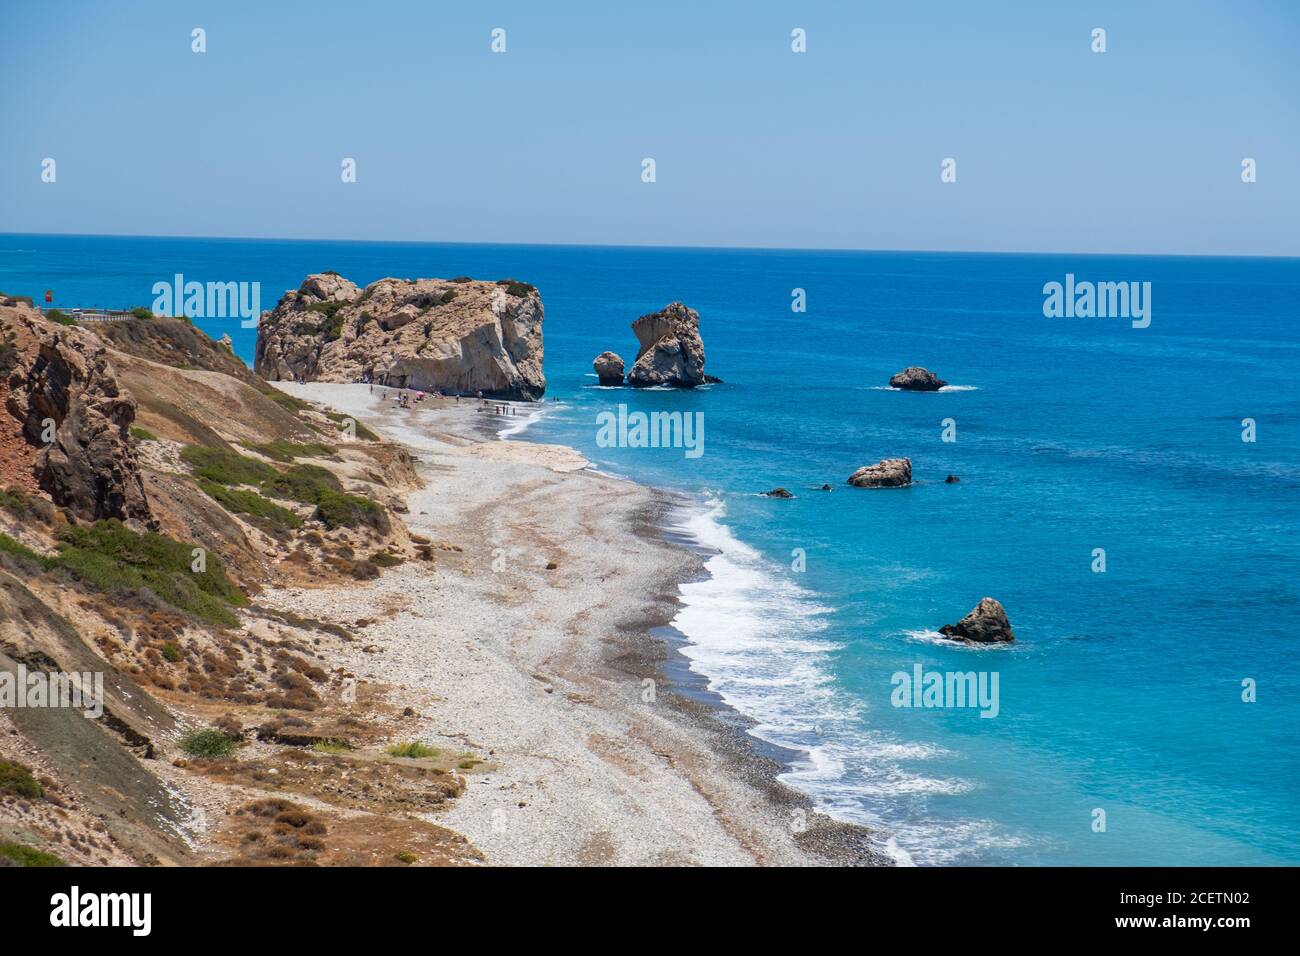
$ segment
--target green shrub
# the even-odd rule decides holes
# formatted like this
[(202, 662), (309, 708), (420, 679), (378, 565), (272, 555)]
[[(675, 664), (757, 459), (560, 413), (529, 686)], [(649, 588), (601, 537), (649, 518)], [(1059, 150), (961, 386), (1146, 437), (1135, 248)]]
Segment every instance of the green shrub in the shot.
[(44, 312), (45, 318), (56, 323), (67, 326), (75, 326), (77, 323), (75, 319), (58, 309), (49, 309)]
[(371, 499), (342, 492), (323, 491), (317, 501), (317, 507), (312, 516), (321, 521), (331, 530), (341, 527), (352, 527), (367, 526), (384, 535), (391, 529), (385, 509)]
[(174, 642), (165, 642), (161, 648), (161, 654), (164, 659), (171, 663), (176, 663), (182, 660), (182, 653), (180, 647)]
[(263, 491), (275, 497), (297, 501), (309, 504), (317, 504), (325, 492), (341, 492), (342, 486), (334, 474), (322, 466), (307, 464), (296, 464), (282, 473), (275, 472), (262, 482)]
[(52, 854), (35, 850), (29, 847), (15, 843), (0, 843), (0, 857), (5, 857), (21, 867), (60, 867), (65, 865), (59, 857)]
[(418, 858), (414, 853), (406, 850), (400, 850), (395, 855), (395, 859), (405, 864), (409, 864), (417, 862)]
[(393, 757), (414, 759), (436, 757), (439, 753), (438, 749), (429, 747), (417, 741), (411, 741), (406, 743), (393, 745), (387, 748), (387, 753)]
[(357, 437), (367, 441), (377, 442), (381, 440), (379, 436), (359, 421), (354, 418), (340, 413), (332, 412), (326, 412), (327, 417), (337, 424), (345, 428), (348, 420), (352, 421), (355, 434)]
[(344, 753), (353, 749), (346, 741), (335, 739), (324, 740), (314, 743), (311, 749), (316, 752), (331, 754), (337, 754)]
[(533, 285), (526, 283), (520, 282), (514, 279), (502, 279), (495, 283), (501, 286), (505, 286), (508, 294), (515, 297), (524, 298), (536, 291)]
[(137, 426), (130, 429), (130, 434), (136, 439), (144, 441), (157, 441), (157, 436), (148, 430), (142, 427)]
[(341, 312), (349, 303), (334, 301), (328, 301), (309, 304), (307, 310), (314, 313), (325, 315), (324, 322), (317, 328), (325, 330), (326, 340), (333, 341), (341, 337), (343, 322)]
[(148, 591), (175, 608), (214, 624), (232, 626), (239, 622), (229, 607), (247, 605), (248, 599), (226, 575), (218, 556), (210, 552), (206, 555), (204, 571), (191, 571), (191, 545), (154, 533), (135, 534), (115, 518), (89, 524), (65, 527), (59, 534), (59, 554), (52, 564), (66, 569), (82, 583), (97, 590), (108, 592), (123, 590), (134, 592)]
[(33, 297), (25, 295), (10, 295), (0, 291), (0, 304), (10, 306), (21, 303), (31, 306), (34, 304)]
[(230, 756), (235, 750), (235, 741), (222, 731), (214, 728), (192, 729), (182, 736), (180, 744), (183, 751), (192, 756), (202, 758), (222, 758)]
[(39, 799), (42, 795), (42, 789), (39, 783), (33, 776), (27, 767), (13, 762), (0, 761), (0, 794), (11, 794), (30, 799)]
[(0, 532), (0, 554), (8, 554), (44, 567), (48, 567), (51, 561), (5, 533)]
[(131, 315), (137, 319), (150, 319), (154, 318), (153, 310), (140, 306), (136, 306), (129, 310)]
[(263, 388), (259, 389), (263, 395), (286, 410), (295, 414), (301, 411), (310, 409), (312, 406), (307, 402), (289, 394), (268, 384)]
[(229, 512), (248, 516), (260, 525), (264, 525), (273, 530), (286, 530), (295, 529), (301, 526), (302, 520), (295, 512), (278, 505), (255, 492), (230, 488), (205, 480), (199, 480), (200, 488)]
[(289, 462), (298, 457), (325, 457), (333, 455), (337, 451), (334, 447), (321, 443), (313, 442), (301, 443), (284, 440), (275, 440), (267, 443), (245, 446), (277, 461)]
[(228, 449), (210, 448), (202, 446), (186, 446), (181, 453), (181, 459), (192, 466), (195, 477), (225, 485), (254, 485), (275, 477), (278, 472), (271, 466)]
[(446, 281), (459, 284), (469, 283), (474, 281), (471, 277), (465, 276), (457, 276)]
[(380, 567), (387, 568), (398, 566), (405, 562), (403, 557), (385, 552), (376, 552), (370, 556), (369, 560), (374, 564)]

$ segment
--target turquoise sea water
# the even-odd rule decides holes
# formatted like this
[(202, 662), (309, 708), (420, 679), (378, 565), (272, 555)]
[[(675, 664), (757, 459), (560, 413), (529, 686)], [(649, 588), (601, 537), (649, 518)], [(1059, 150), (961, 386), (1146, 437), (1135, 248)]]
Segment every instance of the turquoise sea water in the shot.
[[(1300, 357), (1300, 260), (757, 251), (0, 236), (0, 290), (37, 296), (52, 287), (57, 307), (150, 305), (152, 284), (182, 271), (188, 280), (261, 282), (264, 309), (308, 273), (333, 269), (361, 284), (385, 276), (515, 277), (538, 285), (546, 307), (546, 410), (524, 435), (574, 445), (604, 470), (689, 494), (677, 528), (715, 551), (707, 579), (686, 586), (677, 626), (691, 641), (686, 656), (726, 701), (759, 722), (754, 733), (801, 754), (786, 777), (833, 814), (879, 827), (892, 852), (918, 863), (1233, 864), (1300, 862), (1300, 666), (1293, 636), (1300, 611)], [(589, 363), (604, 348), (635, 357), (631, 320), (677, 298), (700, 310), (709, 369), (726, 383), (690, 392), (598, 388)], [(1151, 282), (1153, 318), (1146, 330), (1119, 319), (1044, 319), (1042, 286), (1069, 273), (1082, 280)], [(926, 670), (998, 673), (999, 715), (983, 720), (975, 710), (894, 708), (891, 676), (920, 662)], [(596, 413), (617, 407), (704, 413), (705, 452), (598, 447)], [(1014, 648), (985, 650), (946, 645), (933, 635), (989, 594), (1005, 604), (1019, 639)], [(855, 467), (889, 456), (910, 456), (918, 482), (912, 489), (864, 491), (843, 484)], [(930, 367), (957, 387), (933, 395), (889, 391), (888, 376), (910, 363)], [(201, 323), (214, 337), (229, 331), (241, 356), (251, 360), (254, 333), (227, 319)], [(755, 494), (780, 484), (798, 496), (787, 502)], [(807, 313), (790, 311), (793, 288), (807, 290)], [(1259, 440), (1242, 442), (1242, 419), (1255, 419)], [(1241, 701), (1244, 678), (1257, 681), (1258, 702)], [(1106, 549), (1106, 573), (1092, 572), (1094, 548)], [(957, 441), (942, 442), (942, 420), (955, 420)], [(1093, 832), (1094, 810), (1105, 810), (1106, 832)], [(807, 569), (791, 569), (800, 548)]]

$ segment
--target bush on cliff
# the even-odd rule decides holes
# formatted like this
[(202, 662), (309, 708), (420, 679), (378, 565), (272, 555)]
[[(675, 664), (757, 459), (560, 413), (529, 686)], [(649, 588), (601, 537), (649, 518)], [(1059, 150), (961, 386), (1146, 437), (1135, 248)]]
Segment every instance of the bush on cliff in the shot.
[(202, 758), (222, 758), (230, 756), (235, 750), (236, 742), (221, 730), (213, 728), (191, 729), (181, 738), (180, 745), (182, 750), (191, 756)]
[(320, 458), (334, 455), (336, 451), (334, 447), (318, 442), (312, 442), (302, 443), (279, 439), (261, 444), (249, 444), (245, 446), (279, 462), (290, 462), (299, 457), (309, 457)]
[(35, 850), (22, 844), (12, 843), (0, 843), (0, 856), (20, 867), (60, 867), (65, 865), (59, 857), (52, 854)]
[(188, 446), (181, 451), (181, 459), (192, 466), (194, 475), (198, 478), (225, 485), (254, 485), (275, 477), (278, 472), (271, 466), (228, 449), (212, 448), (201, 446)]
[(176, 609), (208, 622), (231, 627), (239, 621), (229, 608), (248, 604), (247, 596), (226, 576), (218, 555), (208, 552), (203, 555), (202, 571), (193, 570), (195, 559), (191, 545), (151, 532), (136, 534), (115, 518), (84, 525), (69, 526), (59, 533), (59, 554), (51, 563), (68, 571), (83, 584), (101, 591), (149, 592)]
[(274, 503), (256, 492), (227, 487), (211, 481), (200, 479), (199, 484), (201, 489), (229, 512), (247, 516), (255, 524), (272, 534), (282, 533), (301, 526), (303, 520), (294, 512)]
[(313, 517), (332, 529), (340, 527), (369, 527), (381, 533), (387, 533), (390, 528), (386, 511), (382, 506), (368, 498), (344, 492), (338, 478), (327, 469), (316, 465), (298, 464), (266, 481), (262, 485), (264, 492), (271, 496), (316, 505)]
[(20, 764), (6, 761), (0, 761), (0, 794), (10, 794), (29, 799), (39, 799), (43, 792), (40, 784), (34, 777), (28, 768)]
[(503, 279), (498, 281), (497, 284), (505, 287), (508, 294), (515, 297), (523, 298), (536, 291), (535, 287), (531, 284), (520, 282), (514, 279)]

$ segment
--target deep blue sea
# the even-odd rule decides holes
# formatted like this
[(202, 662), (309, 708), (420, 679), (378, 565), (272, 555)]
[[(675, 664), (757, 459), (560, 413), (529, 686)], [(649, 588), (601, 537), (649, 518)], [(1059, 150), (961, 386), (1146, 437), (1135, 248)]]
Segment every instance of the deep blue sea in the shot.
[[(1300, 260), (664, 249), (62, 237), (0, 235), (0, 290), (39, 297), (49, 287), (57, 307), (151, 305), (154, 281), (261, 281), (264, 309), (309, 273), (333, 269), (362, 285), (382, 277), (514, 277), (538, 285), (545, 305), (546, 410), (524, 435), (576, 446), (603, 470), (689, 494), (677, 530), (714, 549), (707, 579), (686, 586), (678, 621), (692, 666), (725, 701), (757, 721), (754, 733), (799, 754), (786, 778), (836, 816), (877, 826), (897, 858), (921, 864), (1272, 864), (1300, 862), (1300, 369)], [(635, 358), (631, 320), (679, 298), (700, 311), (709, 370), (726, 383), (692, 391), (600, 389), (589, 363), (604, 348)], [(1139, 330), (1123, 319), (1045, 319), (1042, 286), (1070, 273), (1080, 280), (1151, 282), (1152, 324)], [(703, 412), (705, 450), (599, 448), (595, 415), (624, 402), (630, 409)], [(984, 719), (974, 709), (893, 707), (891, 677), (920, 663), (926, 671), (998, 673), (998, 716)], [(1019, 641), (1011, 648), (973, 649), (939, 642), (934, 632), (988, 595), (1004, 603)], [(917, 484), (902, 490), (853, 490), (844, 480), (858, 466), (896, 455), (911, 457)], [(912, 363), (932, 368), (955, 387), (927, 395), (888, 390), (889, 375)], [(222, 320), (200, 324), (251, 360), (255, 332)], [(781, 502), (756, 495), (779, 484), (798, 496)], [(806, 290), (807, 312), (790, 310), (794, 288)], [(1257, 441), (1242, 441), (1245, 418), (1254, 419)], [(956, 442), (942, 441), (943, 420), (955, 422)], [(1243, 702), (1244, 680), (1255, 681), (1257, 701)], [(1105, 549), (1106, 571), (1093, 572), (1096, 548)]]

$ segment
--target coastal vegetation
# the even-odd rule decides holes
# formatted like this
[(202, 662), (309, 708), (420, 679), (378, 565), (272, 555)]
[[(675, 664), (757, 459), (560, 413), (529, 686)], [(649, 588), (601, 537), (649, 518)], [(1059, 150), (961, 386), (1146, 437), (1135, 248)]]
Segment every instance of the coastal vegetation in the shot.
[(5, 761), (0, 761), (0, 794), (13, 795), (29, 799), (39, 799), (42, 795), (42, 789), (40, 783), (36, 780), (27, 767), (17, 763)]
[(127, 528), (117, 519), (105, 519), (86, 525), (70, 525), (59, 532), (58, 556), (42, 560), (48, 567), (64, 569), (86, 586), (108, 593), (123, 591), (140, 595), (151, 594), (172, 607), (208, 623), (233, 627), (239, 621), (230, 608), (246, 606), (248, 598), (227, 576), (217, 555), (204, 552), (202, 565), (196, 565), (192, 546), (153, 532), (136, 533)]
[(16, 843), (0, 843), (0, 856), (10, 861), (15, 865), (21, 867), (60, 867), (65, 865), (61, 859), (53, 854), (35, 850), (27, 846)]
[(392, 757), (415, 759), (438, 757), (440, 751), (416, 741), (410, 741), (400, 744), (396, 744), (388, 747), (386, 752)]
[(183, 735), (180, 742), (181, 749), (191, 756), (202, 758), (222, 758), (230, 756), (235, 751), (236, 743), (224, 732), (215, 728), (191, 729)]
[(44, 317), (49, 320), (65, 326), (73, 326), (77, 325), (76, 320), (71, 316), (57, 309), (49, 309), (44, 311)]

